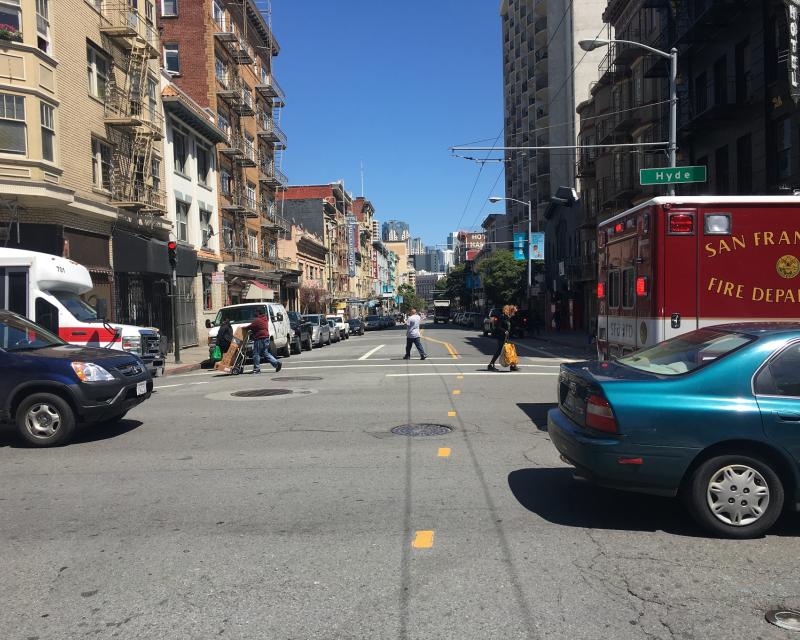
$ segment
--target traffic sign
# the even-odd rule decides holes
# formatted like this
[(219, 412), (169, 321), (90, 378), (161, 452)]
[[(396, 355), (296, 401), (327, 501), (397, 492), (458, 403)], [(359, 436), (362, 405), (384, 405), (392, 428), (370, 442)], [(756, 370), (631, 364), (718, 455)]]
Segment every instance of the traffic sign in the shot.
[(660, 168), (640, 169), (640, 185), (679, 184), (684, 183), (707, 182), (707, 176), (706, 166), (687, 166), (683, 167), (668, 167)]

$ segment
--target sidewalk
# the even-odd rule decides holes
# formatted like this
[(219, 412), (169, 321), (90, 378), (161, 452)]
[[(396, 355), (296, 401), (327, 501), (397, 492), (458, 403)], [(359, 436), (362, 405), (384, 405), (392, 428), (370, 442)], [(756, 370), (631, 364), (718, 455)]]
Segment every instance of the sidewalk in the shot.
[(211, 368), (212, 365), (209, 359), (208, 347), (204, 346), (198, 346), (182, 349), (180, 352), (181, 364), (175, 364), (173, 354), (166, 354), (165, 375), (172, 375), (191, 371), (203, 368)]

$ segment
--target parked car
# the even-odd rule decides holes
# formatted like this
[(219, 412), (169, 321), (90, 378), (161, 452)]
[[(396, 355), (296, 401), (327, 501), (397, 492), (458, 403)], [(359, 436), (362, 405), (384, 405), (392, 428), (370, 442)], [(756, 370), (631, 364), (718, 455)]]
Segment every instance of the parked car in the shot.
[(312, 340), (313, 344), (319, 347), (331, 344), (331, 334), (329, 325), (324, 315), (320, 314), (309, 314), (302, 317), (312, 325)]
[(511, 337), (520, 338), (524, 338), (529, 331), (530, 315), (528, 311), (520, 310), (511, 318), (511, 328), (510, 333)]
[(305, 320), (299, 312), (293, 311), (287, 312), (292, 332), (292, 352), (298, 354), (304, 349), (309, 350), (313, 349), (313, 331), (311, 323)]
[(365, 326), (364, 321), (358, 318), (348, 320), (349, 330), (352, 335), (364, 335), (365, 330)]
[[(263, 311), (269, 317), (269, 326), (270, 340), (269, 349), (273, 356), (280, 355), (284, 357), (291, 357), (291, 339), (292, 331), (286, 309), (281, 304), (261, 302), (225, 306), (220, 309), (214, 321), (206, 320), (206, 326), (209, 330), (208, 345), (210, 354), (216, 343), (216, 338), (221, 322), (225, 319), (230, 320), (233, 330), (249, 325), (255, 319), (257, 310)], [(252, 345), (248, 350), (248, 358), (252, 352)]]
[(364, 322), (364, 327), (366, 331), (378, 330), (383, 328), (383, 324), (380, 316), (376, 315), (368, 315)]
[(800, 323), (747, 323), (712, 326), (690, 332), (610, 362), (587, 362), (561, 365), (558, 386), (558, 407), (547, 414), (550, 438), (564, 459), (577, 468), (577, 474), (605, 486), (660, 495), (681, 496), (693, 517), (706, 529), (716, 534), (742, 539), (759, 536), (769, 530), (784, 508), (800, 510)]
[(492, 308), (483, 322), (483, 336), (489, 336), (492, 332), (494, 328), (496, 320), (494, 320), (502, 315), (502, 308)]
[(349, 324), (345, 320), (343, 315), (327, 315), (326, 319), (330, 320), (334, 320), (338, 329), (340, 333), (341, 339), (349, 339)]
[(72, 436), (78, 422), (108, 424), (121, 420), (130, 409), (149, 398), (153, 389), (151, 376), (142, 360), (137, 356), (117, 350), (70, 345), (38, 325), (15, 313), (0, 310), (0, 421), (14, 423), (22, 437), (34, 446), (51, 446), (66, 443)]
[(338, 324), (336, 320), (328, 318), (326, 321), (330, 329), (331, 342), (339, 342), (342, 338)]
[(458, 326), (463, 326), (463, 321), (465, 313), (463, 312), (458, 312), (455, 317), (454, 319), (454, 323)]

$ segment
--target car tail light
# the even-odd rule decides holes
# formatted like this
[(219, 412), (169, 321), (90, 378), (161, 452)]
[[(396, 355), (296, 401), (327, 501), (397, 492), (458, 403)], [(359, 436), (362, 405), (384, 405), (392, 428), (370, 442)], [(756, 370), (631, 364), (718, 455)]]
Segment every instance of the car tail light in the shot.
[(586, 413), (586, 426), (601, 431), (609, 433), (618, 433), (617, 424), (612, 408), (606, 399), (601, 395), (593, 394), (588, 397)]
[(605, 298), (605, 283), (601, 282), (598, 282), (597, 287), (597, 299), (601, 299)]
[(694, 224), (694, 216), (690, 214), (679, 213), (675, 213), (669, 215), (669, 232), (675, 234), (692, 234), (694, 230), (693, 228)]
[(615, 234), (623, 233), (624, 229), (624, 224), (620, 222), (615, 225), (614, 230)]
[(636, 280), (636, 295), (639, 297), (646, 297), (648, 294), (648, 278), (645, 276), (639, 276)]

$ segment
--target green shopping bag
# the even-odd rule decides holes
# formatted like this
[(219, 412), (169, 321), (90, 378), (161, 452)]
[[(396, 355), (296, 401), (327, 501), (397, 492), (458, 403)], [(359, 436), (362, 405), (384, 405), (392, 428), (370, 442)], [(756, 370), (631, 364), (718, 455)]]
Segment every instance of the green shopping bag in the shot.
[(212, 361), (217, 362), (221, 360), (222, 359), (222, 355), (220, 347), (216, 345), (212, 348), (211, 357)]

